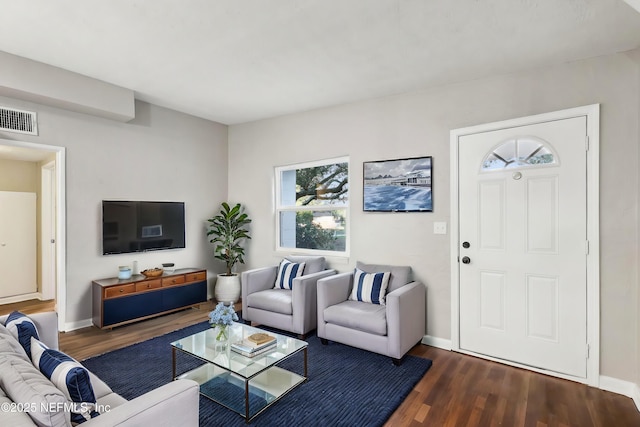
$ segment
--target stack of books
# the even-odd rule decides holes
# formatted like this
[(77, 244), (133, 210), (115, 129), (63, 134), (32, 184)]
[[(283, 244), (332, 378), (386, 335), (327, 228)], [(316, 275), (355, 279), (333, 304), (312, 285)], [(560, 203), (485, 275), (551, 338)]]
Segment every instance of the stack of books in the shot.
[(271, 350), (276, 347), (277, 341), (274, 337), (264, 333), (255, 333), (244, 339), (231, 344), (231, 349), (236, 352), (248, 357), (253, 357)]

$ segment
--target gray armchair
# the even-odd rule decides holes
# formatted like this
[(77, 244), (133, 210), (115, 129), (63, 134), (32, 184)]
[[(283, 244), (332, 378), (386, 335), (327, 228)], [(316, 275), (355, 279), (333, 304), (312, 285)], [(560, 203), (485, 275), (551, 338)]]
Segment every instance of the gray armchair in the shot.
[(285, 289), (275, 288), (278, 266), (259, 268), (243, 272), (241, 277), (242, 293), (242, 319), (248, 323), (253, 322), (298, 334), (300, 339), (304, 339), (309, 332), (316, 329), (317, 319), (317, 280), (335, 274), (335, 270), (325, 269), (326, 265), (324, 257), (289, 256), (285, 259), (295, 263), (306, 262), (302, 276), (293, 279), (291, 289)]
[(390, 272), (386, 296), (386, 305), (377, 304), (349, 299), (354, 285), (354, 272), (342, 273), (318, 281), (318, 311), (317, 334), (324, 345), (330, 340), (391, 357), (396, 365), (400, 364), (403, 357), (413, 346), (422, 340), (425, 332), (425, 286), (419, 282), (410, 281), (411, 268), (399, 266), (371, 265), (358, 262), (356, 267), (367, 273)]

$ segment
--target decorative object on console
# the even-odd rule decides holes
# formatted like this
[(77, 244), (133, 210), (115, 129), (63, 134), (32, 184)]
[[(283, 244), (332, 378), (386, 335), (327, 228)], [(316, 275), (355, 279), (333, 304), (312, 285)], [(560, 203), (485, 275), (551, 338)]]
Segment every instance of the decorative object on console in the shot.
[(220, 301), (216, 306), (214, 310), (209, 313), (209, 322), (211, 326), (216, 328), (217, 333), (216, 340), (221, 341), (227, 341), (229, 336), (228, 327), (233, 324), (234, 320), (238, 322), (239, 318), (234, 309), (233, 305), (227, 305)]
[(231, 208), (227, 203), (223, 202), (219, 213), (208, 220), (209, 226), (206, 236), (214, 236), (210, 241), (214, 246), (214, 257), (225, 262), (226, 266), (226, 273), (218, 274), (214, 294), (217, 301), (234, 303), (239, 299), (241, 290), (239, 276), (232, 271), (236, 263), (244, 263), (244, 248), (240, 245), (244, 239), (250, 239), (249, 232), (246, 226), (251, 222), (240, 203)]
[(132, 274), (132, 269), (128, 266), (120, 266), (119, 268), (118, 279), (130, 279)]
[(363, 163), (363, 178), (364, 182), (363, 201), (363, 210), (367, 212), (433, 212), (432, 185), (432, 156), (420, 157), (394, 160), (370, 161)]
[(173, 272), (175, 269), (175, 264), (173, 263), (162, 263), (162, 266), (165, 272), (168, 273), (173, 273)]
[(150, 269), (142, 270), (141, 274), (145, 276), (146, 277), (158, 277), (162, 275), (164, 271), (160, 268), (154, 268)]

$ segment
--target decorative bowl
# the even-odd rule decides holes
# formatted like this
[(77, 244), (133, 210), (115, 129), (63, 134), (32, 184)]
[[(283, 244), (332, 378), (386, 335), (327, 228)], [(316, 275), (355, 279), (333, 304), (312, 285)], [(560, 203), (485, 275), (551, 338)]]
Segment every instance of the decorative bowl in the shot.
[(163, 269), (161, 268), (154, 268), (152, 269), (148, 269), (141, 271), (141, 275), (142, 274), (146, 277), (157, 277), (162, 275), (163, 273)]

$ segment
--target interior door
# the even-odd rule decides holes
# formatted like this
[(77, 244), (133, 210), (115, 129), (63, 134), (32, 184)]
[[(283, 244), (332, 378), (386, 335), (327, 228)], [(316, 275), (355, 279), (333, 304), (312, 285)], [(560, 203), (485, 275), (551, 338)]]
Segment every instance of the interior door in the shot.
[(2, 272), (2, 280), (0, 284), (0, 298), (15, 296), (37, 292), (36, 271), (36, 193), (0, 191), (0, 272)]
[(586, 117), (578, 117), (463, 136), (458, 139), (459, 165), (459, 262), (460, 349), (559, 373), (585, 378), (587, 374), (587, 283), (586, 276), (587, 258)]

